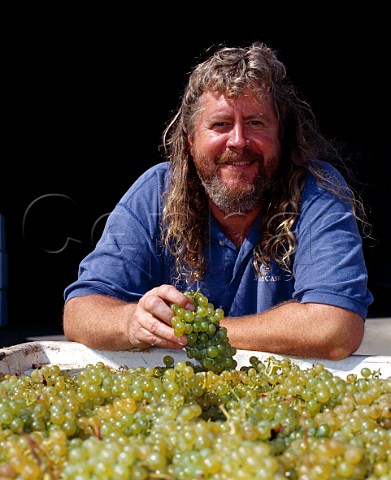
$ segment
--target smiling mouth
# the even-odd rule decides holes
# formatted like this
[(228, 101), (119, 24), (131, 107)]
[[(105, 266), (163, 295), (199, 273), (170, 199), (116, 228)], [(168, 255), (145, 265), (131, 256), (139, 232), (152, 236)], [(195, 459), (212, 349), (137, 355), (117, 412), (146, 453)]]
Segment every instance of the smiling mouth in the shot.
[(253, 163), (252, 161), (238, 162), (240, 161), (228, 161), (223, 163), (227, 164), (225, 165), (229, 165), (240, 166), (249, 165)]

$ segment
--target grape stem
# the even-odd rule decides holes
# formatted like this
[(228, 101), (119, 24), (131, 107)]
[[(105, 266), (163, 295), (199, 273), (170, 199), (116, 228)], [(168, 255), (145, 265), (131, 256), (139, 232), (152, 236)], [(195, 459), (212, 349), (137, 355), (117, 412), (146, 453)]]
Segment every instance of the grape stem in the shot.
[(33, 440), (29, 434), (23, 431), (22, 434), (22, 435), (26, 440), (33, 455), (39, 466), (42, 462), (41, 459), (36, 450), (39, 448), (35, 441)]
[(265, 375), (268, 377), (272, 374), (275, 367), (277, 367), (278, 366), (274, 364), (272, 359), (269, 359), (267, 363), (267, 368), (265, 370)]
[[(228, 421), (231, 419), (231, 418), (227, 410), (226, 411), (225, 405), (221, 404), (220, 406), (219, 404), (219, 408), (223, 413)], [(230, 426), (231, 432), (229, 433), (234, 434), (236, 433), (236, 431), (235, 425), (233, 422)]]

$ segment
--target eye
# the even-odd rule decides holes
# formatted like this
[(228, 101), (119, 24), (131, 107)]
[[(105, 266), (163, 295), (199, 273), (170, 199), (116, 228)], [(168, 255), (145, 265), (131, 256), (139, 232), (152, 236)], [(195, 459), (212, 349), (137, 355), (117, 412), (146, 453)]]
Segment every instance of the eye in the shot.
[(217, 121), (213, 123), (212, 122), (211, 129), (212, 130), (219, 133), (224, 133), (230, 129), (231, 128), (231, 124), (229, 122), (221, 121)]
[(262, 127), (266, 127), (266, 122), (258, 120), (252, 120), (247, 123), (251, 126), (258, 127), (258, 126)]

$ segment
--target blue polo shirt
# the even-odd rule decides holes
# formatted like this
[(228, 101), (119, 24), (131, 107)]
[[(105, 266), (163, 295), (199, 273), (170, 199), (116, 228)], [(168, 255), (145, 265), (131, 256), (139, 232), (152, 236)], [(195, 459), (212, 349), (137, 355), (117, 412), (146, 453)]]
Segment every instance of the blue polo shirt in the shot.
[[(284, 273), (275, 262), (271, 262), (271, 268), (259, 279), (252, 264), (253, 250), (258, 241), (260, 217), (255, 223), (240, 249), (227, 238), (212, 216), (210, 226), (210, 237), (206, 245), (207, 271), (203, 280), (190, 287), (201, 290), (215, 306), (223, 308), (226, 316), (241, 316), (264, 311), (282, 302), (294, 299), (303, 303), (311, 302), (328, 304), (352, 310), (364, 318), (373, 299), (367, 287), (367, 272), (364, 260), (360, 233), (349, 202), (341, 200), (317, 184), (312, 175), (308, 175), (302, 196), (301, 206), (294, 228), (297, 244), (292, 263), (292, 274)], [(175, 284), (174, 259), (162, 245), (160, 235), (162, 207), (162, 194), (169, 182), (169, 164), (164, 162), (150, 168), (135, 181), (116, 206), (108, 218), (104, 231), (94, 250), (81, 261), (77, 280), (66, 288), (64, 294), (65, 301), (76, 296), (92, 294), (105, 294), (130, 302), (135, 302), (152, 288), (166, 283)], [(325, 163), (324, 168), (345, 186), (344, 178), (330, 165)], [(177, 287), (181, 292), (191, 288), (180, 282)]]

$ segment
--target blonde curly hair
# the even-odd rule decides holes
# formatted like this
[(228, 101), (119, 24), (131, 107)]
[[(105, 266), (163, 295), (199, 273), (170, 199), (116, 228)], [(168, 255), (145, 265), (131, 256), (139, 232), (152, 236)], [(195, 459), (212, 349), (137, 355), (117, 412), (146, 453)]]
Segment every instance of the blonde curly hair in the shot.
[(265, 94), (269, 95), (278, 118), (280, 129), (281, 155), (278, 173), (263, 199), (262, 206), (263, 221), (260, 227), (259, 241), (254, 249), (253, 262), (257, 274), (261, 276), (273, 258), (285, 271), (291, 271), (291, 256), (297, 246), (293, 228), (300, 208), (301, 194), (308, 173), (313, 174), (319, 184), (351, 203), (356, 218), (367, 224), (361, 202), (351, 188), (342, 187), (336, 180), (326, 175), (319, 160), (324, 160), (334, 164), (343, 165), (343, 161), (336, 148), (320, 134), (313, 112), (308, 103), (301, 99), (292, 83), (287, 78), (285, 65), (277, 58), (277, 53), (263, 43), (256, 42), (245, 48), (234, 48), (222, 47), (204, 61), (196, 66), (191, 73), (178, 110), (163, 132), (161, 147), (170, 163), (170, 187), (165, 193), (162, 223), (162, 233), (164, 244), (176, 259), (176, 270), (178, 278), (186, 278), (190, 283), (201, 279), (206, 270), (205, 243), (208, 239), (209, 215), (208, 200), (189, 151), (188, 136), (193, 136), (200, 98), (205, 91), (217, 91), (231, 98), (238, 98), (249, 88), (261, 99)]

